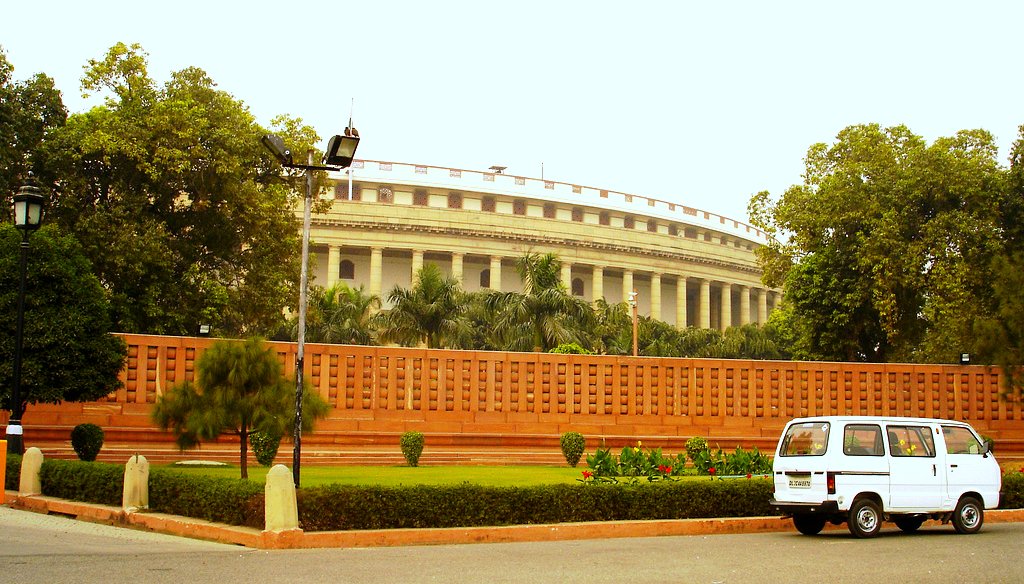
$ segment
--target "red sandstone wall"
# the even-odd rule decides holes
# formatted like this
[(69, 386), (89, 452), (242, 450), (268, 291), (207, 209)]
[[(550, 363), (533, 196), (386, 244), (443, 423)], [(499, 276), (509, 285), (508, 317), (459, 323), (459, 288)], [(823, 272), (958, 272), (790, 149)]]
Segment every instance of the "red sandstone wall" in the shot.
[[(432, 434), (431, 444), (471, 447), (485, 445), (549, 445), (561, 433), (572, 429), (619, 445), (644, 438), (656, 445), (679, 445), (689, 436), (704, 435), (726, 447), (737, 445), (771, 447), (785, 421), (796, 416), (837, 414), (908, 415), (969, 420), (982, 432), (1024, 448), (1024, 412), (1020, 403), (999, 399), (1001, 375), (997, 368), (970, 366), (678, 359), (435, 350), (307, 344), (307, 373), (313, 386), (334, 408), (304, 443), (322, 449), (357, 444), (372, 444), (410, 429)], [(25, 418), (26, 438), (65, 435), (70, 426), (87, 421), (102, 425), (111, 441), (170, 443), (171, 436), (152, 427), (148, 413), (157, 396), (174, 384), (193, 377), (196, 357), (214, 341), (198, 338), (124, 335), (130, 349), (121, 390), (95, 403), (31, 406)], [(289, 375), (294, 372), (294, 343), (273, 343)]]

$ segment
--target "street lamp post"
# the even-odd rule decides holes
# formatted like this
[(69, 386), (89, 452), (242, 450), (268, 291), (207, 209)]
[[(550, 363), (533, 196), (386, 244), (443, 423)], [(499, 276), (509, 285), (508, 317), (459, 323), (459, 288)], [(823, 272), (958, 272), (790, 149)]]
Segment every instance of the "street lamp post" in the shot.
[(323, 165), (313, 165), (313, 150), (307, 151), (307, 164), (293, 163), (291, 151), (285, 147), (283, 140), (275, 135), (267, 135), (262, 138), (263, 145), (274, 154), (283, 167), (305, 170), (305, 180), (299, 300), (298, 329), (296, 359), (296, 384), (295, 413), (293, 437), (293, 482), (297, 489), (300, 485), (301, 447), (304, 359), (305, 332), (306, 326), (309, 242), (311, 218), (311, 209), (314, 171), (339, 171), (351, 165), (359, 142), (358, 132), (352, 128), (351, 118), (343, 136), (336, 135), (330, 139)]
[(632, 350), (634, 358), (638, 356), (638, 305), (637, 301), (638, 293), (635, 289), (629, 293), (629, 301), (632, 311)]
[(23, 450), (23, 430), (21, 424), (22, 406), (21, 401), (21, 374), (23, 355), (24, 318), (27, 272), (28, 240), (31, 233), (40, 227), (42, 218), (43, 196), (31, 177), (14, 197), (14, 215), (15, 227), (22, 231), (22, 241), (20, 245), (20, 279), (16, 318), (16, 325), (10, 417), (6, 430), (8, 452), (21, 455)]

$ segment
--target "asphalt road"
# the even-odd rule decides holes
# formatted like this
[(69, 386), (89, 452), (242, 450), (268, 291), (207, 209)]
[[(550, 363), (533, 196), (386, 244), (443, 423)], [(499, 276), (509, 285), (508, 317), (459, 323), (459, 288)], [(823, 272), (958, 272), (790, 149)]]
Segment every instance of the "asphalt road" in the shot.
[(391, 548), (264, 551), (88, 523), (0, 507), (0, 583), (201, 583), (308, 582), (357, 583), (486, 582), (490, 583), (605, 582), (679, 582), (712, 583), (773, 582), (841, 583), (940, 582), (1024, 582), (1022, 555), (1024, 523), (987, 524), (978, 535), (956, 536), (951, 526), (927, 525), (917, 535), (905, 535), (887, 526), (878, 539), (854, 540), (844, 528), (808, 538), (795, 532), (760, 534), (591, 540), (564, 542), (453, 545)]

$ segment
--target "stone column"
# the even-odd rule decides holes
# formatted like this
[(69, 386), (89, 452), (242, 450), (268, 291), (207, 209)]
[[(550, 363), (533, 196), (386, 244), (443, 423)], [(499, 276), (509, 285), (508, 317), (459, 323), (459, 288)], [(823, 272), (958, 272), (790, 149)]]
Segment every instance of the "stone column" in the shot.
[(749, 286), (740, 286), (740, 325), (746, 325), (750, 323), (750, 293), (751, 291)]
[(459, 283), (460, 287), (465, 288), (463, 262), (464, 264), (464, 253), (454, 252), (453, 251), (451, 259), (451, 266), (452, 276)]
[(767, 307), (767, 291), (763, 289), (757, 289), (757, 317), (759, 325), (763, 325), (767, 323), (767, 318), (768, 314)]
[(604, 274), (602, 266), (593, 266), (592, 285), (592, 300), (595, 301), (604, 297), (603, 290), (603, 278)]
[(411, 269), (411, 285), (415, 286), (417, 282), (419, 272), (423, 267), (424, 253), (420, 250), (413, 250), (412, 254)]
[(490, 289), (496, 291), (501, 291), (501, 262), (502, 258), (499, 256), (492, 256), (490, 260)]
[(710, 328), (710, 311), (710, 281), (706, 279), (700, 279), (699, 304), (698, 308), (699, 318), (699, 324), (700, 328)]
[(371, 247), (369, 283), (369, 294), (379, 296), (382, 294), (383, 248), (377, 247)]
[(676, 326), (680, 329), (686, 328), (687, 324), (687, 309), (686, 278), (681, 275), (677, 277), (676, 292)]
[(628, 269), (623, 271), (622, 296), (623, 301), (628, 301), (629, 295), (634, 289), (634, 277), (633, 271)]
[(721, 285), (721, 296), (720, 319), (720, 330), (725, 331), (728, 327), (732, 325), (732, 317), (731, 294), (732, 288), (731, 284), (724, 282)]
[(272, 467), (267, 474), (265, 484), (265, 527), (264, 531), (273, 532), (298, 529), (298, 517), (296, 492), (291, 471), (284, 465), (279, 464)]
[(561, 266), (561, 280), (567, 290), (571, 292), (572, 283), (571, 272), (572, 267), (572, 263), (564, 261), (562, 261)]
[(327, 287), (331, 287), (338, 281), (340, 268), (340, 260), (341, 250), (340, 246), (332, 245), (328, 245), (328, 252), (327, 279), (326, 278)]
[(662, 320), (661, 299), (661, 274), (657, 273), (653, 273), (651, 276), (651, 302), (650, 317), (655, 319)]

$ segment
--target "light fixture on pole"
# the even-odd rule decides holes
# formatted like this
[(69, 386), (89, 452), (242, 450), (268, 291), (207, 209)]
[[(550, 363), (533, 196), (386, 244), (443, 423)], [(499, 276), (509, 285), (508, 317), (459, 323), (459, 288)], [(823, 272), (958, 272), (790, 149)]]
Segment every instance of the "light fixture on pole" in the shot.
[(629, 293), (629, 301), (632, 311), (632, 351), (634, 357), (638, 356), (638, 305), (637, 301), (638, 293), (635, 289)]
[(293, 438), (293, 481), (297, 489), (300, 485), (301, 447), (305, 331), (307, 305), (309, 242), (313, 177), (314, 171), (339, 171), (351, 165), (359, 142), (358, 132), (352, 127), (351, 118), (343, 136), (335, 135), (329, 141), (323, 165), (313, 165), (313, 150), (307, 151), (307, 164), (295, 164), (291, 152), (280, 137), (275, 135), (266, 135), (260, 140), (264, 145), (284, 167), (305, 170), (305, 181), (299, 299), (298, 332), (296, 358), (296, 385), (295, 414)]
[(41, 190), (30, 175), (29, 179), (14, 197), (14, 217), (15, 227), (22, 231), (22, 241), (20, 245), (20, 283), (17, 308), (12, 390), (10, 398), (10, 416), (6, 431), (8, 452), (21, 455), (23, 448), (21, 418), (22, 414), (21, 383), (25, 302), (26, 291), (28, 244), (29, 235), (41, 226), (44, 199)]

